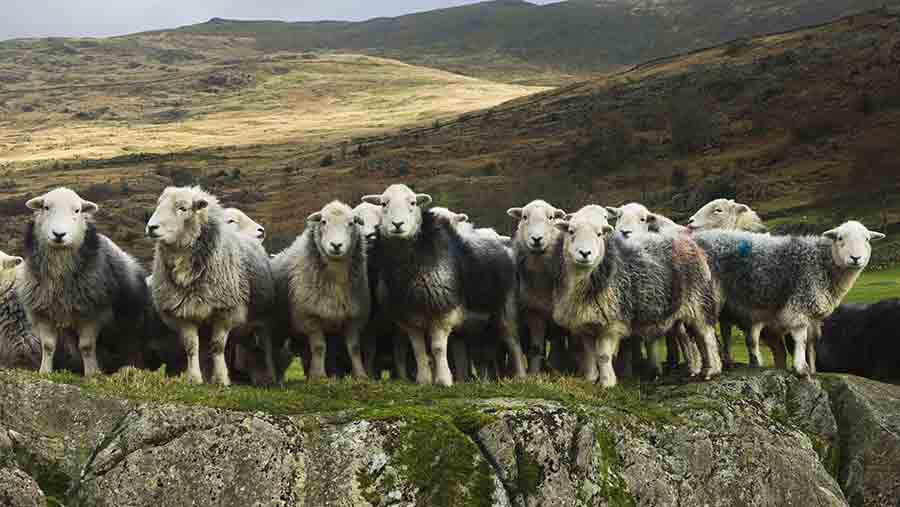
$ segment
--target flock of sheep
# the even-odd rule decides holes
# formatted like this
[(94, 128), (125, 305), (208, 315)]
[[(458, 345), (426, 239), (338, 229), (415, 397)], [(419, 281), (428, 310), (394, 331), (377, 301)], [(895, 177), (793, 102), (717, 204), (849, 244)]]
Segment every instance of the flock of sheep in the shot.
[[(42, 373), (65, 367), (89, 375), (131, 366), (183, 373), (193, 382), (273, 384), (281, 382), (295, 354), (301, 356), (309, 380), (343, 374), (379, 378), (386, 371), (396, 378), (448, 385), (471, 378), (520, 377), (549, 369), (577, 374), (605, 386), (616, 385), (616, 369), (629, 369), (629, 359), (615, 361), (623, 340), (635, 351), (645, 346), (649, 365), (658, 370), (655, 341), (666, 338), (671, 362), (683, 360), (689, 375), (710, 379), (730, 361), (730, 333), (735, 324), (745, 331), (752, 365), (760, 365), (759, 338), (772, 348), (778, 367), (786, 367), (785, 335), (793, 348), (793, 367), (800, 376), (816, 371), (815, 345), (823, 320), (835, 310), (870, 260), (871, 242), (885, 236), (851, 220), (819, 237), (770, 236), (749, 206), (720, 198), (701, 208), (684, 227), (635, 203), (620, 208), (589, 205), (570, 215), (540, 199), (507, 212), (519, 225), (513, 238), (502, 236), (493, 229), (473, 227), (466, 215), (430, 205), (432, 198), (395, 183), (379, 195), (366, 195), (355, 209), (336, 200), (308, 217), (305, 230), (285, 251), (269, 257), (261, 244), (266, 231), (239, 210), (223, 208), (215, 197), (197, 187), (166, 188), (145, 230), (156, 246), (151, 274), (94, 226), (90, 217), (99, 207), (62, 187), (27, 202), (34, 215), (26, 230), (23, 257), (0, 254), (0, 367), (38, 367)], [(722, 328), (722, 350), (715, 334), (716, 323)]]

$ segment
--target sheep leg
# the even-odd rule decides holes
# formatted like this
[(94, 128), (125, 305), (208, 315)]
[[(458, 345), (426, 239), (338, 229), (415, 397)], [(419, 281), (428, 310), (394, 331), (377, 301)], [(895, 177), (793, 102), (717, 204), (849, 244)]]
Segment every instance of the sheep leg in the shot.
[(260, 381), (264, 385), (273, 385), (279, 381), (276, 372), (275, 361), (271, 333), (266, 329), (260, 329), (254, 335), (257, 341), (257, 345), (264, 355), (264, 363), (265, 373)]
[(674, 371), (678, 366), (680, 357), (686, 357), (682, 349), (675, 336), (671, 335), (666, 337), (666, 346), (667, 350), (666, 359), (666, 364), (669, 369)]
[(409, 336), (410, 344), (412, 347), (416, 362), (417, 371), (416, 372), (416, 384), (429, 385), (433, 383), (432, 367), (431, 367), (427, 345), (425, 339), (425, 335), (422, 331), (410, 328), (406, 330)]
[(654, 380), (662, 375), (660, 354), (656, 345), (656, 339), (652, 339), (644, 341), (647, 354), (647, 362), (649, 366), (649, 372), (650, 378)]
[(730, 368), (734, 366), (732, 357), (731, 348), (733, 326), (732, 322), (722, 319), (720, 321), (720, 329), (722, 338), (721, 361), (726, 368)]
[(200, 346), (199, 332), (197, 326), (193, 325), (186, 325), (180, 329), (181, 338), (184, 346), (187, 360), (187, 379), (190, 383), (203, 384), (203, 376), (200, 367)]
[(714, 327), (703, 323), (696, 323), (691, 326), (691, 331), (693, 334), (702, 359), (703, 364), (702, 373), (705, 380), (710, 380), (713, 376), (721, 374), (723, 369)]
[(366, 333), (361, 339), (361, 345), (363, 361), (368, 377), (377, 380), (381, 376), (376, 374), (377, 350), (377, 337), (372, 333)]
[(359, 330), (355, 328), (351, 328), (347, 332), (345, 339), (347, 349), (351, 362), (354, 377), (359, 378), (368, 378), (365, 366), (362, 357), (360, 343), (360, 334)]
[(42, 349), (41, 364), (39, 373), (51, 373), (53, 370), (53, 359), (56, 350), (58, 338), (57, 331), (51, 324), (41, 321), (35, 320), (34, 330), (40, 340)]
[(761, 357), (759, 346), (760, 334), (764, 326), (762, 323), (755, 323), (750, 326), (749, 330), (745, 330), (747, 347), (749, 356), (749, 366), (752, 368), (759, 368), (762, 366)]
[(807, 358), (810, 374), (814, 374), (817, 373), (816, 357), (816, 345), (821, 336), (821, 330), (820, 326), (817, 322), (816, 324), (810, 324), (808, 328), (807, 353)]
[(692, 336), (690, 336), (683, 322), (679, 322), (673, 329), (673, 333), (676, 343), (680, 346), (687, 366), (688, 372), (690, 377), (698, 376), (702, 371), (702, 361), (700, 351)]
[(616, 374), (612, 365), (612, 359), (616, 354), (621, 336), (612, 333), (606, 332), (599, 337), (594, 343), (594, 363), (599, 370), (599, 374), (597, 380), (602, 387), (614, 387), (617, 383)]
[(79, 333), (79, 339), (78, 344), (84, 367), (84, 374), (86, 377), (100, 373), (96, 353), (96, 343), (100, 331), (98, 322), (90, 322), (81, 326)]
[(458, 382), (468, 382), (470, 379), (470, 373), (471, 363), (469, 358), (468, 345), (463, 339), (456, 339), (448, 344), (453, 358), (455, 380)]
[(449, 386), (453, 386), (453, 379), (448, 360), (447, 351), (448, 341), (452, 330), (445, 326), (435, 326), (431, 333), (431, 351), (434, 361), (434, 383), (438, 385)]
[(326, 373), (325, 362), (327, 350), (327, 339), (321, 329), (308, 330), (308, 335), (310, 354), (310, 360), (309, 369), (307, 375), (310, 380), (319, 380), (327, 377)]
[(531, 312), (525, 318), (530, 337), (528, 355), (528, 374), (537, 374), (541, 372), (546, 348), (546, 339), (547, 323), (544, 318)]
[[(499, 325), (501, 337), (506, 346), (512, 363), (513, 375), (517, 378), (523, 378), (527, 375), (525, 355), (521, 348), (515, 299), (510, 298), (507, 302), (503, 312), (499, 320)], [(542, 344), (543, 342), (543, 333), (542, 335)]]
[(801, 376), (809, 376), (810, 372), (806, 360), (806, 355), (808, 330), (806, 325), (802, 325), (791, 330), (791, 335), (794, 341), (794, 365), (796, 373)]
[(227, 363), (225, 357), (225, 351), (230, 331), (229, 327), (222, 323), (217, 323), (212, 326), (212, 333), (210, 337), (210, 347), (212, 355), (212, 363), (213, 368), (212, 377), (212, 382), (226, 386), (230, 386), (230, 381)]
[(393, 352), (396, 374), (398, 379), (404, 381), (410, 381), (408, 359), (408, 350), (403, 340), (395, 337), (393, 340)]
[(598, 338), (584, 337), (581, 340), (581, 347), (583, 351), (580, 367), (582, 374), (587, 381), (592, 383), (597, 382), (599, 375), (598, 367), (599, 363), (598, 358), (598, 348), (597, 346)]
[(781, 335), (764, 329), (762, 335), (773, 354), (773, 360), (777, 369), (787, 370), (787, 350)]

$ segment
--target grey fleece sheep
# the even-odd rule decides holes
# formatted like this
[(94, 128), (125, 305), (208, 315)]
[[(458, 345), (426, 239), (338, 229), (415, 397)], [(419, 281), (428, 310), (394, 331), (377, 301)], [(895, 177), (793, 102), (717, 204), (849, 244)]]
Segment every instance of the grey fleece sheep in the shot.
[[(515, 266), (507, 250), (500, 242), (485, 238), (471, 238), (465, 241), (451, 223), (421, 209), (432, 201), (429, 195), (415, 193), (406, 185), (391, 185), (382, 195), (365, 196), (363, 201), (383, 206), (381, 236), (376, 246), (379, 278), (378, 299), (381, 306), (394, 322), (408, 334), (417, 362), (417, 382), (427, 384), (433, 381), (443, 385), (453, 385), (447, 355), (448, 339), (453, 331), (466, 320), (468, 313), (488, 314), (509, 350), (518, 376), (525, 376), (525, 363), (519, 342), (514, 296), (515, 284)], [(434, 359), (434, 373), (430, 364), (426, 337), (430, 338), (430, 352)]]
[(884, 234), (871, 231), (858, 222), (850, 221), (817, 237), (773, 236), (742, 232), (712, 231), (695, 234), (696, 239), (706, 252), (717, 283), (717, 300), (724, 310), (749, 324), (748, 334), (752, 353), (759, 356), (759, 335), (764, 326), (779, 334), (789, 333), (794, 343), (794, 366), (797, 373), (804, 376), (814, 372), (815, 340), (821, 322), (834, 311), (868, 263), (871, 253), (870, 241), (882, 239)]
[(280, 301), (287, 304), (287, 308), (278, 308), (289, 315), (293, 332), (305, 334), (310, 343), (310, 366), (308, 377), (312, 380), (326, 377), (325, 360), (327, 350), (326, 334), (342, 334), (350, 357), (354, 376), (366, 377), (360, 346), (360, 332), (368, 321), (370, 313), (370, 295), (366, 259), (366, 244), (359, 227), (362, 222), (346, 204), (335, 201), (308, 217), (306, 229), (291, 246), (271, 260)]
[[(546, 342), (549, 329), (553, 327), (553, 289), (559, 265), (553, 255), (561, 235), (553, 223), (566, 217), (566, 213), (543, 200), (535, 200), (522, 207), (509, 208), (507, 214), (519, 222), (512, 243), (517, 263), (518, 291), (518, 301), (523, 319), (529, 333), (528, 361), (530, 373), (540, 373), (545, 356)], [(551, 343), (551, 354), (561, 355), (563, 347), (562, 338)]]
[(645, 235), (632, 241), (625, 241), (607, 222), (607, 210), (593, 205), (581, 209), (567, 220), (556, 225), (565, 235), (565, 239), (557, 243), (557, 257), (561, 262), (560, 274), (554, 289), (554, 320), (575, 335), (581, 337), (587, 355), (585, 376), (588, 380), (600, 382), (604, 386), (615, 386), (616, 378), (611, 362), (621, 339), (633, 335), (652, 341), (671, 331), (681, 321), (694, 336), (701, 339), (706, 378), (721, 372), (714, 329), (716, 318), (712, 279), (702, 251), (688, 235)]
[(15, 293), (15, 283), (17, 267), (25, 261), (20, 257), (10, 256), (0, 251), (0, 369), (6, 368), (39, 369), (41, 360), (41, 348), (39, 339), (33, 333), (24, 311)]
[[(81, 198), (73, 190), (58, 188), (42, 196), (29, 200), (26, 205), (34, 211), (34, 219), (27, 227), (25, 237), (25, 266), (16, 280), (17, 294), (42, 345), (41, 373), (52, 371), (59, 334), (68, 330), (77, 334), (85, 375), (97, 374), (101, 368), (109, 372), (123, 365), (140, 365), (141, 330), (145, 309), (150, 301), (145, 281), (146, 273), (133, 258), (124, 252), (108, 238), (98, 233), (91, 219), (91, 214), (97, 211), (97, 205)], [(107, 335), (105, 348), (123, 351), (116, 364), (98, 364), (97, 345), (102, 331)]]
[(271, 358), (270, 319), (274, 303), (274, 283), (267, 255), (261, 245), (227, 226), (222, 208), (216, 198), (198, 187), (169, 187), (160, 196), (157, 207), (146, 228), (146, 234), (156, 241), (153, 275), (151, 281), (153, 303), (164, 323), (179, 334), (186, 350), (188, 380), (199, 383), (203, 381), (200, 365), (200, 329), (208, 326), (210, 333), (210, 348), (212, 355), (212, 377), (215, 382), (228, 385), (230, 381), (225, 355), (227, 342), (233, 330), (239, 336), (261, 336), (263, 346), (270, 348), (265, 359), (271, 363), (266, 367), (271, 377), (275, 376)]

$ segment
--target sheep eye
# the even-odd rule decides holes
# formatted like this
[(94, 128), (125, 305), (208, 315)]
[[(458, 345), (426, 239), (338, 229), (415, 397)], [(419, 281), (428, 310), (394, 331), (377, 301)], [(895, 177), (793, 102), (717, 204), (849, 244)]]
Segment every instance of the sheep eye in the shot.
[(413, 201), (409, 204), (412, 206), (416, 206), (418, 204), (414, 201)]
[(724, 211), (721, 209), (717, 209), (716, 208), (715, 213), (721, 213)]
[(643, 223), (645, 223), (647, 221), (646, 218), (641, 218), (640, 222)]
[(570, 235), (574, 235), (575, 234), (575, 230), (573, 229), (569, 229), (569, 231), (568, 231)]
[(50, 207), (48, 206), (43, 206), (43, 210), (45, 211), (49, 211), (50, 209)]
[(76, 209), (73, 211), (77, 214), (81, 212), (81, 209)]
[(238, 223), (234, 220), (230, 220), (226, 223), (231, 224), (235, 224)]

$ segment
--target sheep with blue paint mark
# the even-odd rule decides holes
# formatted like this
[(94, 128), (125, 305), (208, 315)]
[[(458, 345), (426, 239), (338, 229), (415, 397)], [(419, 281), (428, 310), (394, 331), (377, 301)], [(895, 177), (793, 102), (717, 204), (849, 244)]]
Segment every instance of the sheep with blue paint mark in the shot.
[(814, 372), (815, 338), (821, 322), (835, 310), (869, 262), (871, 254), (871, 242), (884, 238), (883, 234), (869, 230), (860, 222), (850, 221), (817, 237), (772, 236), (765, 234), (729, 231), (710, 231), (693, 234), (705, 251), (716, 280), (718, 304), (728, 313), (747, 323), (751, 353), (759, 357), (759, 334), (765, 326), (780, 336), (790, 334), (794, 344), (793, 358), (795, 371), (803, 376)]

